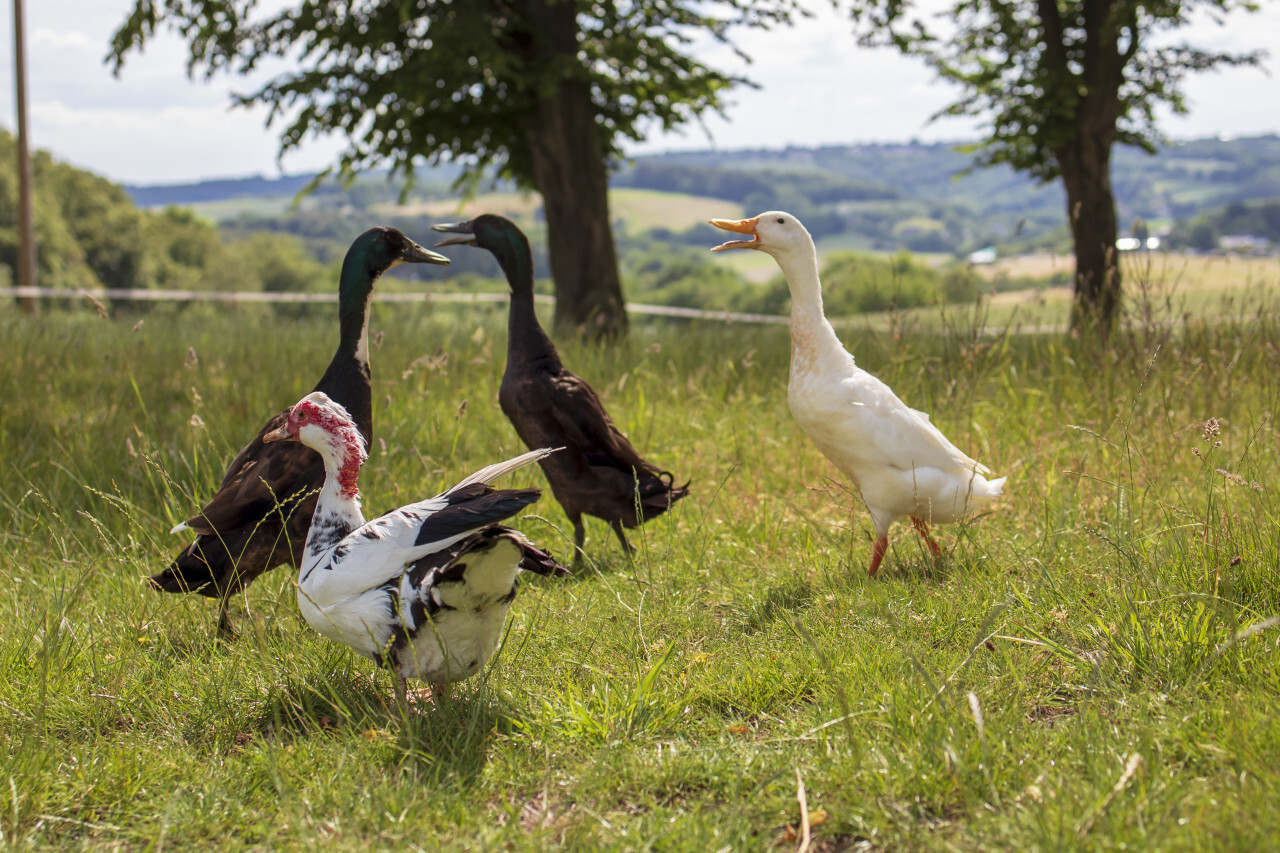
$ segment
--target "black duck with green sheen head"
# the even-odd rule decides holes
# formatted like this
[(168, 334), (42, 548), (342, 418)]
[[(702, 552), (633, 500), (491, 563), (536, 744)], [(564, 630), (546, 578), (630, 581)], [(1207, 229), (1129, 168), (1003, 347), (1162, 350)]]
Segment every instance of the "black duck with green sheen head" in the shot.
[(503, 217), (486, 214), (468, 222), (433, 226), (436, 231), (465, 235), (442, 241), (435, 246), (466, 245), (486, 249), (494, 255), (506, 275), (511, 290), (507, 362), (499, 393), (499, 404), (528, 448), (560, 447), (565, 449), (539, 461), (555, 496), (575, 528), (575, 563), (580, 561), (585, 534), (581, 516), (592, 515), (609, 523), (627, 553), (634, 551), (623, 532), (665, 512), (676, 501), (686, 496), (688, 484), (675, 485), (673, 475), (644, 460), (614, 424), (590, 385), (564, 367), (556, 349), (536, 318), (534, 302), (534, 269), (528, 239), (516, 225)]
[[(232, 461), (215, 496), (196, 514), (171, 532), (194, 531), (198, 538), (176, 556), (169, 568), (147, 579), (153, 588), (173, 593), (192, 592), (220, 600), (218, 631), (226, 636), (233, 633), (227, 612), (227, 601), (263, 573), (283, 563), (298, 567), (316, 501), (316, 492), (325, 480), (324, 465), (318, 453), (297, 443), (264, 444), (263, 436), (282, 427), (290, 410), (285, 409), (272, 417)], [(368, 303), (376, 281), (386, 271), (402, 263), (449, 264), (448, 258), (423, 248), (394, 228), (379, 226), (366, 231), (352, 243), (342, 265), (339, 293), (340, 336), (337, 351), (315, 389), (341, 404), (350, 413), (367, 444), (372, 438), (372, 411), (368, 346)]]

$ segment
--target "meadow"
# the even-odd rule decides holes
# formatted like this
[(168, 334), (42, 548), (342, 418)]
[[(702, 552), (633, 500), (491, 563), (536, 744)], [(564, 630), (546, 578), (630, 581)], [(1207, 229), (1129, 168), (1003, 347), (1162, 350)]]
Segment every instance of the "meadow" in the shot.
[[(0, 833), (8, 849), (309, 848), (459, 850), (1261, 850), (1280, 842), (1280, 476), (1275, 417), (1280, 408), (1280, 329), (1275, 312), (1242, 312), (1228, 322), (1145, 323), (1139, 309), (1108, 351), (1060, 334), (985, 334), (982, 308), (928, 328), (901, 317), (841, 329), (849, 350), (972, 455), (1009, 478), (1006, 497), (981, 517), (937, 532), (946, 552), (939, 562), (900, 524), (880, 576), (867, 578), (870, 522), (855, 492), (792, 424), (785, 400), (788, 342), (785, 327), (635, 321), (628, 341), (610, 348), (565, 342), (564, 361), (590, 381), (639, 449), (692, 484), (692, 496), (630, 538), (641, 550), (628, 561), (601, 522), (588, 522), (589, 565), (567, 580), (526, 579), (495, 662), (437, 706), (423, 702), (402, 718), (391, 704), (391, 678), (302, 623), (287, 570), (271, 572), (232, 604), (240, 639), (219, 642), (210, 600), (157, 594), (140, 583), (186, 541), (166, 532), (214, 491), (229, 458), (266, 417), (308, 392), (336, 346), (335, 320), (325, 308), (163, 306), (145, 314), (48, 311), (30, 319), (0, 311), (6, 356), (0, 366), (0, 513), (6, 583), (0, 591)], [(523, 450), (495, 403), (506, 345), (502, 307), (374, 305), (375, 438), (361, 484), (367, 514), (432, 494), (480, 466)], [(568, 558), (569, 525), (549, 494), (516, 524), (539, 543)], [(541, 484), (537, 470), (520, 472), (503, 485)]]

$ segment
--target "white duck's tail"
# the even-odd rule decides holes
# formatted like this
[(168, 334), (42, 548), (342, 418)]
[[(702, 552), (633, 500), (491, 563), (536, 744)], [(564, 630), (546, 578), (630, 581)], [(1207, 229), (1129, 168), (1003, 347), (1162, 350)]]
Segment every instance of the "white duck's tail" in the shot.
[(461, 488), (477, 483), (490, 483), (495, 480), (542, 459), (551, 454), (564, 448), (544, 448), (534, 450), (513, 458), (487, 466), (473, 473), (447, 490), (444, 494), (449, 494)]
[(979, 475), (975, 475), (972, 479), (970, 496), (981, 499), (993, 499), (1003, 494), (1003, 487), (1008, 477), (989, 480)]

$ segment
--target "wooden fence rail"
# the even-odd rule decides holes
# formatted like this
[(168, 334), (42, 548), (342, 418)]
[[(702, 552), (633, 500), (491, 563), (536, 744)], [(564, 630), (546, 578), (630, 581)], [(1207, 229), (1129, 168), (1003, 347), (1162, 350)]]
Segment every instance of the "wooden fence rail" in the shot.
[[(316, 303), (334, 303), (338, 301), (337, 293), (286, 293), (121, 289), (84, 290), (37, 287), (0, 287), (0, 297), (35, 298), (82, 298), (92, 301), (106, 300), (119, 301), (154, 301), (297, 304)], [(787, 316), (702, 310), (694, 308), (627, 303), (626, 311), (636, 314), (709, 320), (730, 323), (785, 324), (790, 320)], [(419, 293), (375, 292), (374, 300), (385, 302), (469, 303), (506, 303), (508, 296), (502, 293)], [(554, 304), (554, 296), (534, 296), (539, 303)]]

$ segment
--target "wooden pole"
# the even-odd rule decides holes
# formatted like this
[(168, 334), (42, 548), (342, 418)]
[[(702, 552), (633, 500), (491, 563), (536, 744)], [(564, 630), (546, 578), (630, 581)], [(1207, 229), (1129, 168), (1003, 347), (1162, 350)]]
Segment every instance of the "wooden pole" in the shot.
[[(34, 287), (37, 282), (36, 253), (33, 213), (33, 171), (28, 140), (26, 100), (26, 78), (24, 0), (14, 0), (14, 38), (15, 42), (17, 125), (17, 163), (19, 183), (19, 222), (18, 287)], [(36, 300), (32, 297), (18, 297), (18, 304), (23, 312), (29, 314), (35, 311)]]

